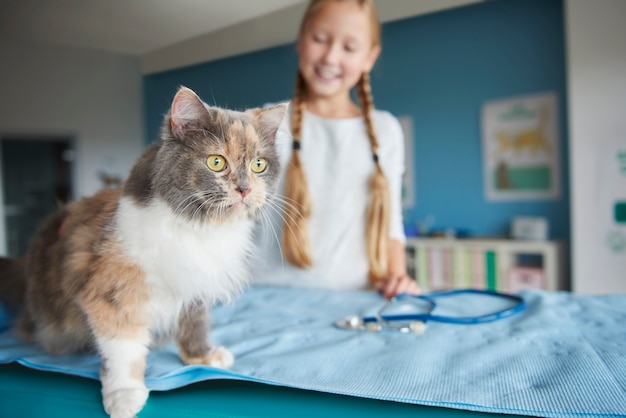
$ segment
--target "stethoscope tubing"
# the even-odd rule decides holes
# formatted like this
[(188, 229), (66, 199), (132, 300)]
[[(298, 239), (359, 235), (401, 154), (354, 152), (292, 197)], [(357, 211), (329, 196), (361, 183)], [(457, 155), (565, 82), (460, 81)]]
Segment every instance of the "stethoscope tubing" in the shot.
[(486, 323), (509, 317), (518, 313), (525, 309), (526, 305), (524, 299), (519, 296), (487, 290), (469, 289), (456, 289), (421, 295), (402, 294), (395, 297), (395, 300), (400, 300), (408, 298), (419, 299), (426, 301), (431, 305), (429, 310), (432, 311), (436, 306), (436, 299), (465, 294), (474, 294), (487, 295), (510, 300), (516, 304), (514, 306), (495, 312), (483, 315), (471, 317), (455, 317), (436, 315), (430, 313), (410, 314), (383, 315), (361, 318), (364, 324), (375, 322), (381, 322), (391, 323), (395, 322), (420, 321), (424, 322), (431, 321), (451, 324), (468, 325)]

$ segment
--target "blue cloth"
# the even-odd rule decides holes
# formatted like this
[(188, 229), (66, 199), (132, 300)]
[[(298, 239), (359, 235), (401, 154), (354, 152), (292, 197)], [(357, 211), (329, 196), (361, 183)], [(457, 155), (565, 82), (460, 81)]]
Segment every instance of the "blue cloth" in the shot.
[[(152, 390), (167, 390), (210, 379), (236, 379), (346, 395), (477, 411), (552, 417), (609, 416), (626, 416), (626, 295), (585, 296), (562, 292), (526, 291), (522, 293), (528, 308), (520, 314), (491, 323), (475, 325), (455, 325), (430, 322), (424, 334), (373, 333), (335, 329), (332, 323), (351, 314), (370, 315), (385, 303), (375, 292), (353, 292), (257, 287), (247, 290), (235, 303), (214, 308), (212, 340), (216, 344), (227, 346), (236, 357), (234, 366), (228, 371), (202, 366), (183, 366), (174, 346), (151, 352), (146, 373), (147, 386)], [(37, 369), (66, 373), (97, 379), (100, 362), (96, 355), (52, 357), (16, 338), (9, 328), (0, 334), (0, 362), (17, 362)], [(458, 299), (450, 298), (440, 301), (437, 309), (440, 314), (479, 315), (502, 307), (500, 301), (468, 295)]]

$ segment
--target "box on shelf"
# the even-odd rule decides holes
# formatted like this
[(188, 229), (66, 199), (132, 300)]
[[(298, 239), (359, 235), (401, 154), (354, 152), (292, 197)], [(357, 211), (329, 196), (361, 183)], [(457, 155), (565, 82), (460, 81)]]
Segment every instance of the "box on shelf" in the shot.
[(546, 218), (534, 217), (514, 217), (511, 223), (511, 237), (515, 239), (526, 240), (548, 240), (548, 222)]
[(545, 289), (544, 278), (544, 272), (542, 268), (530, 267), (511, 267), (508, 272), (508, 291), (514, 293), (527, 289)]

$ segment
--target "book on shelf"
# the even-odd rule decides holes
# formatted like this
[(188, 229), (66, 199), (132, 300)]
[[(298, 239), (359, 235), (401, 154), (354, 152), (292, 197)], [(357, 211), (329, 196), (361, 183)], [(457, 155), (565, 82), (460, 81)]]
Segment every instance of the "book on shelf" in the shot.
[(498, 278), (498, 272), (497, 255), (495, 251), (488, 250), (455, 248), (428, 248), (421, 246), (417, 248), (417, 253), (415, 258), (417, 265), (415, 269), (416, 278), (423, 291), (432, 291), (457, 288), (473, 288), (480, 289), (501, 290), (506, 283)]

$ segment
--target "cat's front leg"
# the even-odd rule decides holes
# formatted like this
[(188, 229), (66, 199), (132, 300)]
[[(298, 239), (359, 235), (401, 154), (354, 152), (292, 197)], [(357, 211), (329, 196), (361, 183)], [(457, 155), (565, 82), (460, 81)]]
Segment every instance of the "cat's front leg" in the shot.
[(144, 383), (144, 378), (146, 359), (148, 353), (147, 342), (140, 339), (106, 338), (99, 338), (98, 343), (102, 358), (102, 365), (100, 374), (102, 386), (103, 403), (106, 411), (112, 418), (132, 418), (142, 409), (147, 400), (149, 392)]
[(229, 368), (234, 362), (234, 357), (224, 346), (212, 347), (209, 338), (210, 322), (208, 309), (205, 303), (199, 299), (183, 306), (179, 317), (177, 334), (176, 335), (181, 357), (186, 364), (202, 364), (220, 368)]

